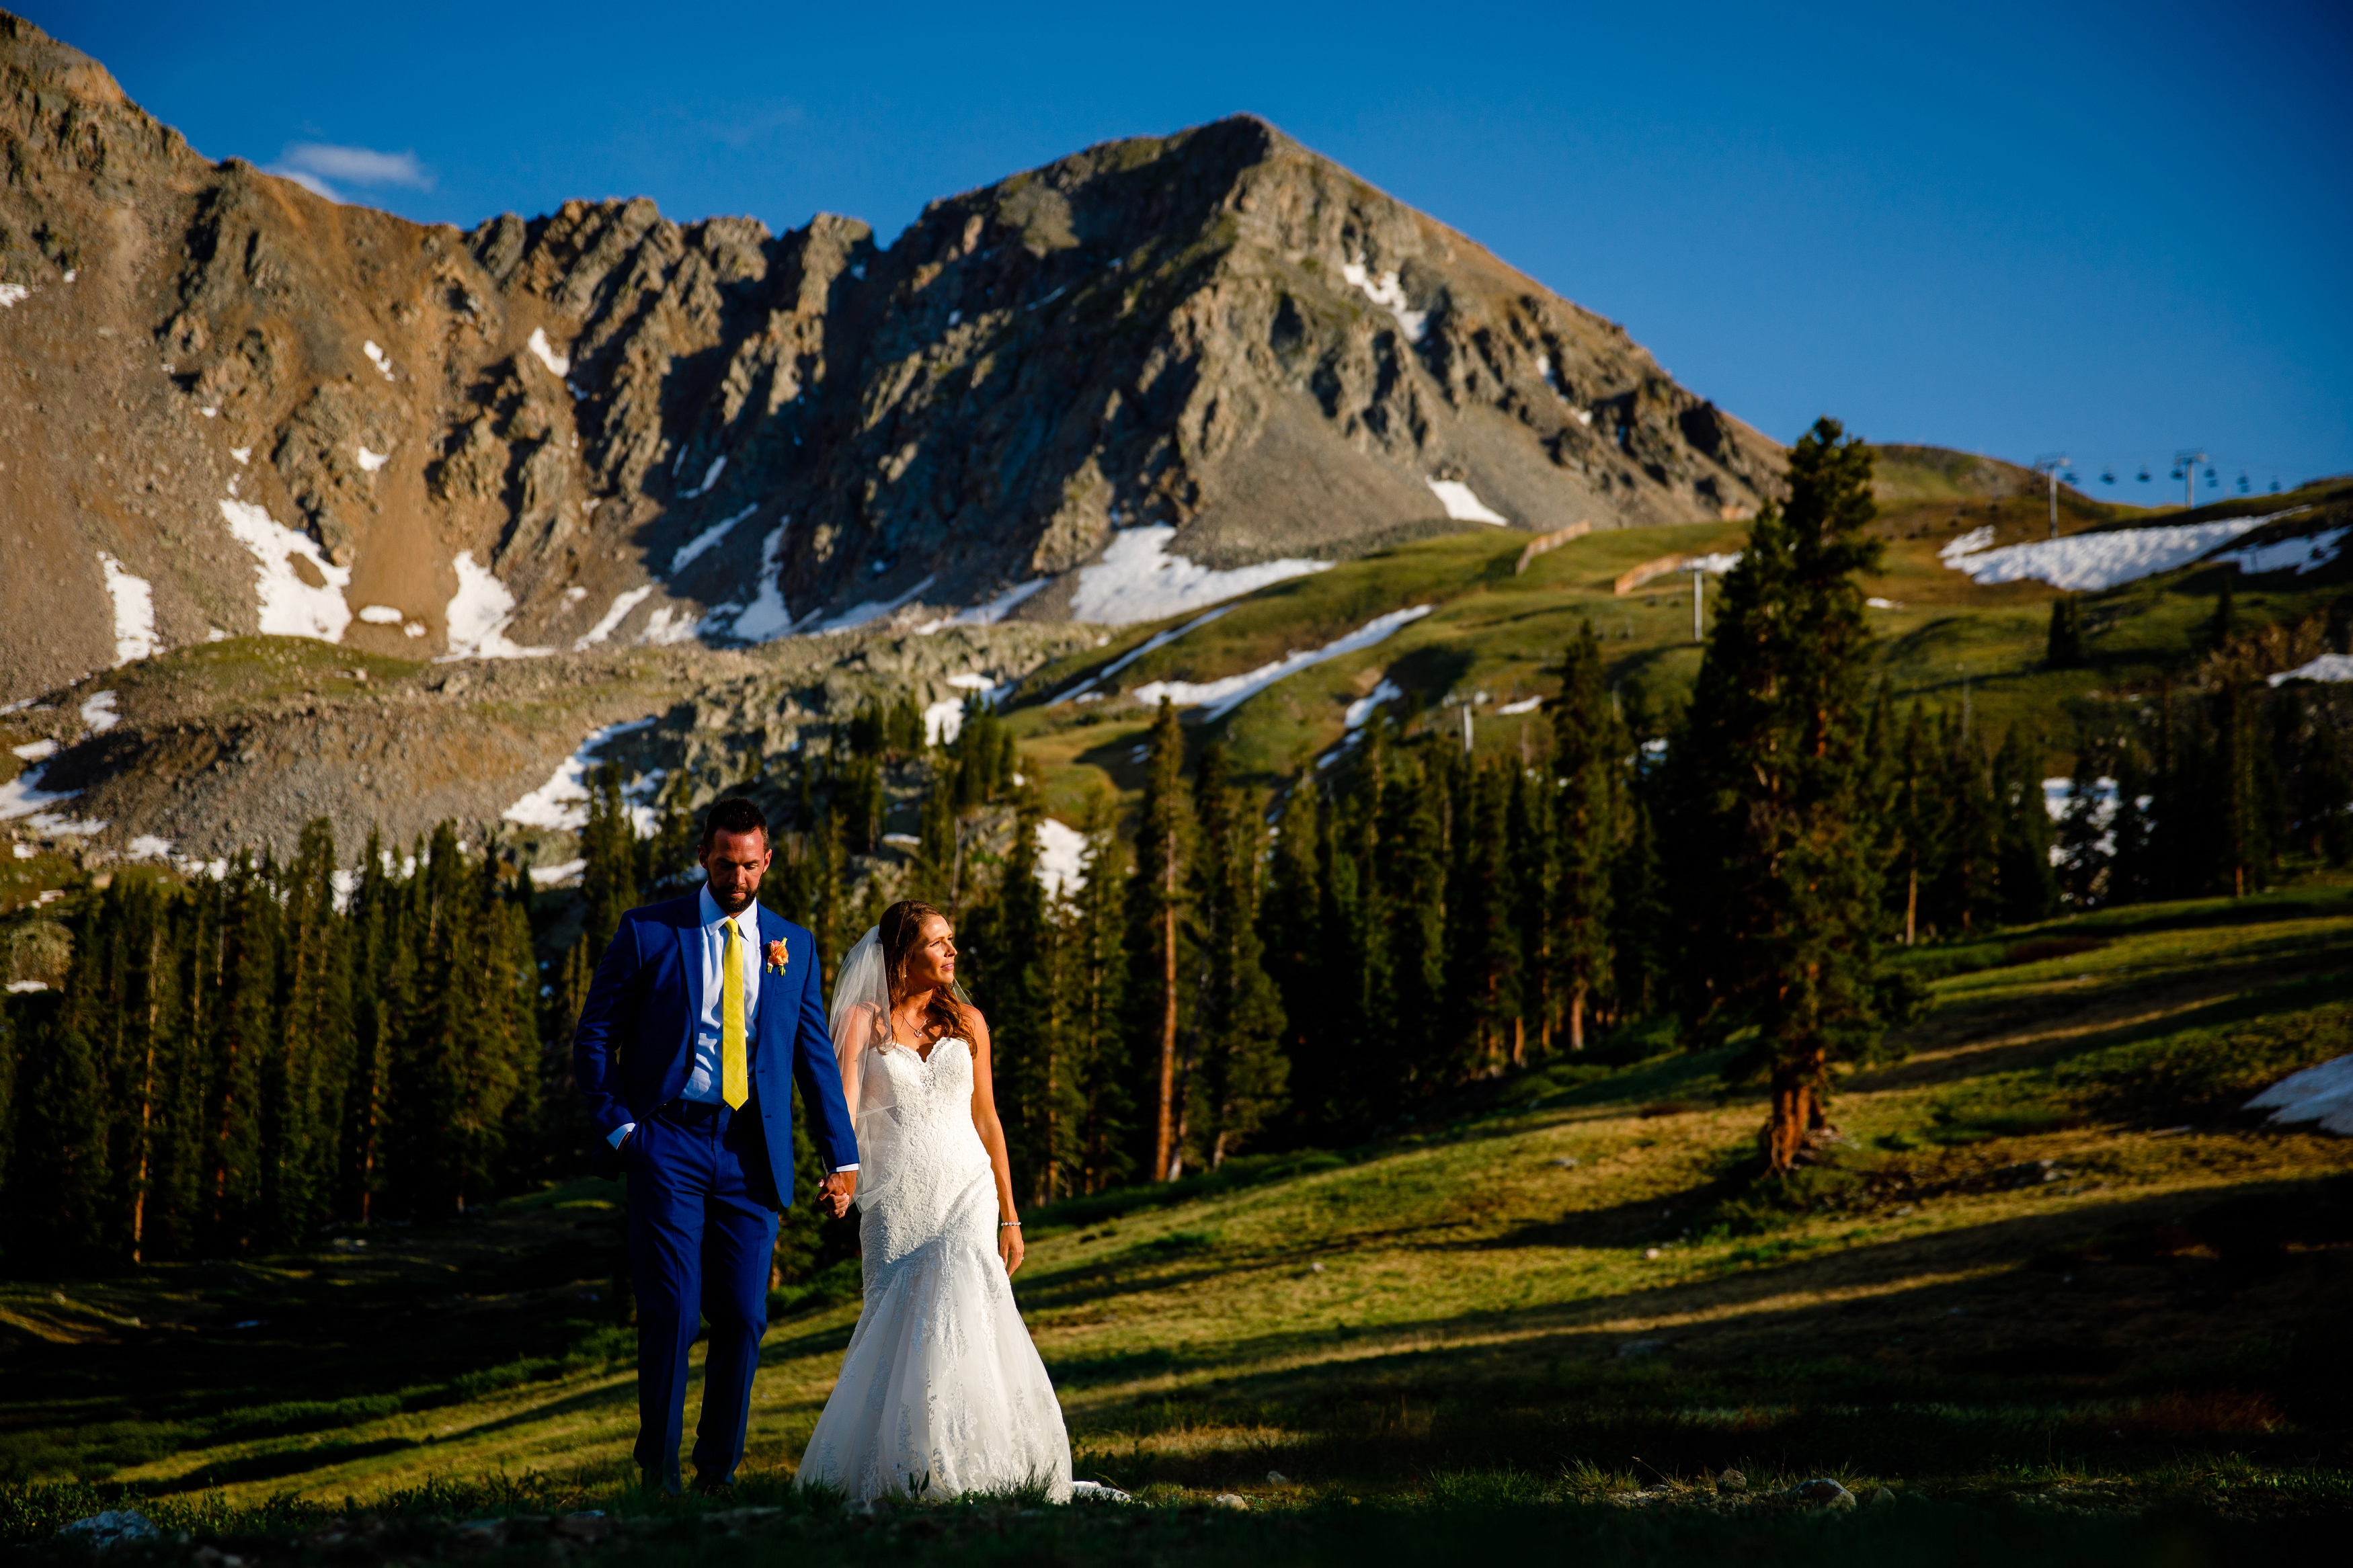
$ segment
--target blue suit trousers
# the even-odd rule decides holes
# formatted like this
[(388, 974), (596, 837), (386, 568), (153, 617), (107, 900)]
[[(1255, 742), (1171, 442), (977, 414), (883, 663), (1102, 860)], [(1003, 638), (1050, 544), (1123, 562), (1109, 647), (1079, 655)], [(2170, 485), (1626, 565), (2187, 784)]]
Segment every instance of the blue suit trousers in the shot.
[(779, 1205), (756, 1098), (740, 1110), (675, 1100), (639, 1122), (624, 1152), (628, 1182), (628, 1249), (638, 1311), (640, 1427), (634, 1457), (649, 1482), (675, 1493), (681, 1483), (679, 1456), (691, 1346), (701, 1319), (710, 1323), (702, 1405), (692, 1455), (700, 1484), (729, 1483), (744, 1453), (750, 1400), (762, 1336)]

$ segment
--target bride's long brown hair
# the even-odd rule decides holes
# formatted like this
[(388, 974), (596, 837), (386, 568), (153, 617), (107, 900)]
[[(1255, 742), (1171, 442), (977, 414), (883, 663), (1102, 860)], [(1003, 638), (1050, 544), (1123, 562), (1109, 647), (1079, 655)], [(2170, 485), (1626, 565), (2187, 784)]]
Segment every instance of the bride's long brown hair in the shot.
[[(926, 921), (934, 917), (944, 918), (935, 907), (921, 900), (902, 900), (889, 907), (881, 917), (878, 927), (892, 1007), (895, 1006), (911, 990), (906, 979), (909, 963), (922, 945), (922, 932)], [(934, 1041), (958, 1033), (964, 1026), (962, 1011), (949, 986), (933, 990), (924, 1014), (925, 1038)]]

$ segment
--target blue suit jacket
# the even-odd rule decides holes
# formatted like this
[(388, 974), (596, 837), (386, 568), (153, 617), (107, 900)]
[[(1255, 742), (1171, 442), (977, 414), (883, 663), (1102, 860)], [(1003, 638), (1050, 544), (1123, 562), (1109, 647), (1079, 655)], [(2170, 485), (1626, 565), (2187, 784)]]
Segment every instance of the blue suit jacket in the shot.
[[(700, 888), (682, 898), (632, 910), (624, 917), (596, 973), (573, 1039), (575, 1079), (601, 1142), (626, 1123), (638, 1122), (684, 1090), (692, 1064), (695, 1021), (702, 1010), (702, 970)], [(748, 1064), (779, 1197), (788, 1206), (793, 1199), (792, 1082), (797, 1081), (816, 1148), (828, 1171), (857, 1162), (856, 1144), (826, 1018), (813, 935), (759, 905), (758, 927), (763, 955), (771, 941), (786, 942), (789, 959), (782, 974), (764, 967)]]

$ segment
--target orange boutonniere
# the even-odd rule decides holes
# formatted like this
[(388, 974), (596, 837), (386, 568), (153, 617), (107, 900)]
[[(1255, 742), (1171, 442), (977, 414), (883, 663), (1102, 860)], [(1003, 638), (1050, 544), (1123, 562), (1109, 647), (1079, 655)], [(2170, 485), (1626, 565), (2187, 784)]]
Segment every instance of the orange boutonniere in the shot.
[(782, 940), (775, 940), (768, 942), (765, 950), (766, 966), (770, 973), (784, 973), (788, 963), (788, 951), (786, 943)]

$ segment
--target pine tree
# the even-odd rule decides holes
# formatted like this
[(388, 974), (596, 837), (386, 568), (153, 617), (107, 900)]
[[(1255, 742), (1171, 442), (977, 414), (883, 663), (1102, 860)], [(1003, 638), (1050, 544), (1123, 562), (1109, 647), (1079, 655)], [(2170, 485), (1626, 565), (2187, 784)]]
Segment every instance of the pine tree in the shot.
[(1197, 770), (1193, 798), (1197, 854), (1189, 869), (1191, 946), (1198, 969), (1191, 1028), (1194, 1066), (1183, 1087), (1185, 1135), (1179, 1139), (1178, 1159), (1187, 1152), (1213, 1170), (1260, 1130), (1283, 1103), (1288, 1066), (1279, 1047), (1284, 1020), (1274, 985), (1264, 971), (1257, 926), (1262, 839), (1257, 809), (1229, 779), (1225, 745), (1219, 740), (1204, 747)]
[(2245, 683), (2225, 679), (2211, 701), (2212, 739), (2207, 792), (2215, 842), (2208, 862), (2217, 868), (2212, 879), (2217, 889), (2239, 898), (2263, 886), (2270, 863), (2269, 819), (2276, 814), (2266, 810), (2271, 778), (2260, 729), (2259, 700)]
[(2107, 824), (2101, 822), (2099, 753), (2090, 736), (2079, 736), (2066, 805), (2059, 821), (2056, 838), (2062, 889), (2068, 902), (2077, 909), (2091, 909), (2111, 900), (2110, 865), (2112, 847), (2108, 836), (2115, 824), (2113, 812)]
[(1029, 1178), (1031, 1201), (1047, 1202), (1067, 1191), (1067, 1172), (1075, 1162), (1080, 1099), (1071, 1068), (1057, 981), (1060, 930), (1039, 875), (1037, 837), (1044, 810), (1034, 790), (1018, 796), (1013, 838), (997, 896), (972, 920), (988, 1014), (996, 1077), (1015, 1172)]
[(1282, 1047), (1294, 1099), (1314, 1118), (1327, 1105), (1333, 1086), (1328, 1079), (1337, 1062), (1326, 1053), (1325, 1024), (1331, 1016), (1324, 992), (1323, 951), (1324, 889), (1319, 859), (1324, 836), (1317, 781), (1306, 777), (1297, 782), (1287, 797), (1272, 848), (1266, 894), (1261, 902), (1259, 930), (1266, 972), (1274, 984), (1285, 1020)]
[[(2299, 698), (2298, 710), (2304, 715), (2295, 817), (2305, 852), (2321, 858), (2334, 868), (2353, 861), (2353, 748), (2322, 706), (2304, 709)], [(2296, 692), (2294, 686), (2284, 689), (2284, 694)], [(2353, 595), (2338, 603), (2353, 603)]]
[(1091, 810), (1085, 880), (1071, 901), (1066, 925), (1062, 973), (1067, 994), (1063, 1007), (1080, 1094), (1075, 1179), (1077, 1190), (1092, 1193), (1125, 1179), (1134, 1167), (1129, 1152), (1134, 1106), (1128, 1055), (1123, 1048), (1124, 984), (1128, 956), (1123, 941), (1131, 879), (1105, 804), (1098, 801)]
[(1139, 1055), (1155, 1086), (1150, 1179), (1169, 1180), (1176, 1155), (1178, 1032), (1182, 1001), (1179, 992), (1180, 937), (1186, 895), (1187, 803), (1183, 781), (1184, 741), (1174, 706), (1164, 697), (1151, 733), (1137, 838), (1136, 873), (1130, 887), (1128, 948), (1134, 969), (1128, 988)]
[[(382, 1191), (383, 1162), (392, 1071), (414, 1007), (415, 955), (407, 921), (406, 890), (377, 833), (372, 831), (364, 855), (353, 900), (353, 967), (354, 972), (352, 1068), (344, 1096), (345, 1160), (343, 1182), (346, 1211), (364, 1226), (373, 1219), (376, 1195)], [(583, 937), (570, 951), (575, 964), (591, 945)]]
[(1611, 883), (1619, 840), (1619, 761), (1624, 742), (1609, 701), (1598, 640), (1588, 619), (1567, 652), (1562, 693), (1554, 706), (1557, 789), (1552, 952), (1556, 990), (1567, 1005), (1570, 1050), (1583, 1049), (1588, 1009), (1608, 995), (1612, 972), (1609, 946)]
[(1387, 721), (1377, 716), (1367, 725), (1354, 789), (1324, 814), (1324, 835), (1317, 852), (1322, 887), (1320, 1031), (1326, 1043), (1327, 1068), (1323, 1089), (1313, 1107), (1320, 1130), (1336, 1141), (1370, 1128), (1389, 1104), (1388, 1035), (1370, 1028), (1387, 988), (1377, 962), (1384, 923), (1379, 878), (1375, 874), (1387, 771)]
[(1915, 945), (1922, 921), (1924, 890), (1933, 902), (1933, 881), (1944, 848), (1944, 795), (1932, 773), (1932, 742), (1920, 705), (1915, 703), (1908, 713), (1900, 741), (1894, 749), (1885, 806), (1885, 846), (1890, 866), (1886, 906), (1900, 918), (1904, 946)]
[(298, 1242), (332, 1212), (344, 1088), (351, 1068), (350, 965), (342, 921), (336, 910), (334, 847), (331, 824), (322, 817), (307, 825), (283, 881), (283, 940), (280, 947), (280, 994), (284, 999), (270, 1059), (267, 1065), (269, 1145), (264, 1155), (265, 1233), (276, 1246)]
[(2159, 881), (2159, 868), (2153, 863), (2156, 851), (2155, 826), (2148, 808), (2156, 803), (2150, 793), (2149, 776), (2135, 746), (2125, 745), (2116, 765), (2117, 803), (2110, 831), (2115, 846), (2107, 868), (2107, 901), (2113, 905), (2148, 901)]
[(1972, 736), (1947, 712), (1942, 722), (1944, 762), (1933, 787), (1940, 792), (1944, 809), (1932, 902), (1933, 922), (1942, 928), (1972, 931), (1980, 921), (1995, 918), (2000, 910), (2000, 817), (1993, 798), (1989, 765)]
[(1725, 1040), (1752, 1023), (1757, 1030), (1741, 1065), (1769, 1076), (1772, 1106), (1763, 1142), (1768, 1172), (1790, 1171), (1825, 1121), (1830, 1064), (1868, 1055), (1880, 1031), (1873, 1004), (1877, 896), (1862, 751), (1864, 662), (1869, 635), (1858, 575), (1876, 564), (1882, 547), (1863, 533), (1873, 515), (1870, 450), (1824, 418), (1791, 449), (1788, 501), (1759, 515), (1739, 563), (1727, 577), (1681, 743), (1669, 749), (1686, 819), (1676, 826), (1687, 873), (1681, 878), (1685, 1026), (1698, 1040)]
[[(1553, 1012), (1551, 910), (1556, 894), (1556, 839), (1552, 809), (1557, 791), (1549, 754), (1525, 756), (1511, 771), (1505, 832), (1511, 929), (1517, 942), (1518, 1009), (1512, 1022), (1512, 1062), (1516, 1068), (1527, 1060), (1531, 1033), (1540, 1052), (1550, 1050)], [(1523, 750), (1527, 750), (1531, 725), (1522, 726)], [(1616, 889), (1612, 900), (1623, 908)]]
[(581, 894), (586, 910), (582, 939), (589, 943), (592, 954), (601, 956), (619, 927), (622, 917), (640, 901), (634, 822), (624, 796), (618, 764), (606, 763), (594, 773), (586, 821), (580, 841), (585, 862)]
[(217, 977), (218, 998), (206, 1050), (214, 1062), (208, 1113), (209, 1225), (214, 1245), (227, 1251), (244, 1251), (253, 1241), (260, 1200), (264, 1070), (275, 1040), (276, 900), (274, 888), (248, 857), (231, 861), (223, 904)]
[(2208, 625), (2206, 638), (2209, 648), (2217, 652), (2226, 649), (2238, 632), (2234, 599), (2234, 584), (2237, 574), (2235, 567), (2226, 567), (2221, 570), (2221, 582), (2214, 612)]
[(74, 925), (74, 952), (58, 1005), (29, 1057), (21, 1084), (22, 1103), (40, 1109), (20, 1125), (11, 1194), (17, 1222), (28, 1235), (35, 1255), (69, 1262), (86, 1261), (113, 1248), (105, 1198), (110, 1184), (108, 1096), (102, 1049), (110, 1001), (106, 994), (108, 958), (100, 900), (91, 899)]
[(2057, 907), (2060, 892), (2051, 857), (2053, 835), (2046, 805), (2038, 756), (2028, 747), (2022, 729), (2012, 725), (1996, 756), (1991, 776), (1996, 809), (2000, 817), (1998, 881), (2002, 919), (2012, 924), (2031, 923), (2048, 918)]
[(960, 834), (953, 779), (940, 777), (925, 798), (919, 823), (919, 844), (913, 871), (915, 894), (945, 909), (954, 909), (960, 868)]
[(640, 889), (647, 890), (677, 883), (697, 874), (695, 816), (692, 809), (694, 777), (691, 771), (681, 766), (672, 773), (661, 790), (656, 832), (639, 845), (641, 861)]
[(1613, 966), (1610, 986), (1620, 1020), (1650, 1016), (1662, 1005), (1667, 959), (1665, 948), (1671, 921), (1649, 788), (1629, 790), (1623, 808), (1624, 835), (1613, 870), (1610, 944)]
[(1382, 793), (1376, 861), (1368, 868), (1377, 885), (1377, 926), (1370, 932), (1375, 1000), (1367, 1013), (1389, 1023), (1387, 1049), (1368, 1056), (1377, 1111), (1392, 1112), (1449, 1083), (1448, 1065), (1452, 1039), (1445, 1006), (1444, 972), (1448, 846), (1447, 760), (1451, 752), (1443, 745), (1404, 762), (1402, 772)]
[[(846, 854), (843, 847), (839, 816), (828, 804), (819, 816), (808, 859), (811, 910), (810, 926), (820, 959), (822, 988), (828, 996), (840, 962), (847, 952), (845, 924), (849, 908), (845, 879)], [(955, 905), (944, 906), (953, 917)]]
[(2047, 640), (2046, 663), (2052, 669), (2078, 668), (2084, 661), (2079, 598), (2073, 594), (2063, 594), (2052, 601)]
[(1461, 1034), (1458, 1047), (1463, 1070), (1471, 1076), (1497, 1076), (1508, 1062), (1515, 1062), (1514, 1026), (1521, 1012), (1521, 939), (1513, 921), (1514, 894), (1509, 826), (1510, 784), (1504, 769), (1491, 766), (1464, 769), (1453, 818), (1463, 829), (1455, 834), (1448, 900), (1448, 964), (1451, 1009)]

